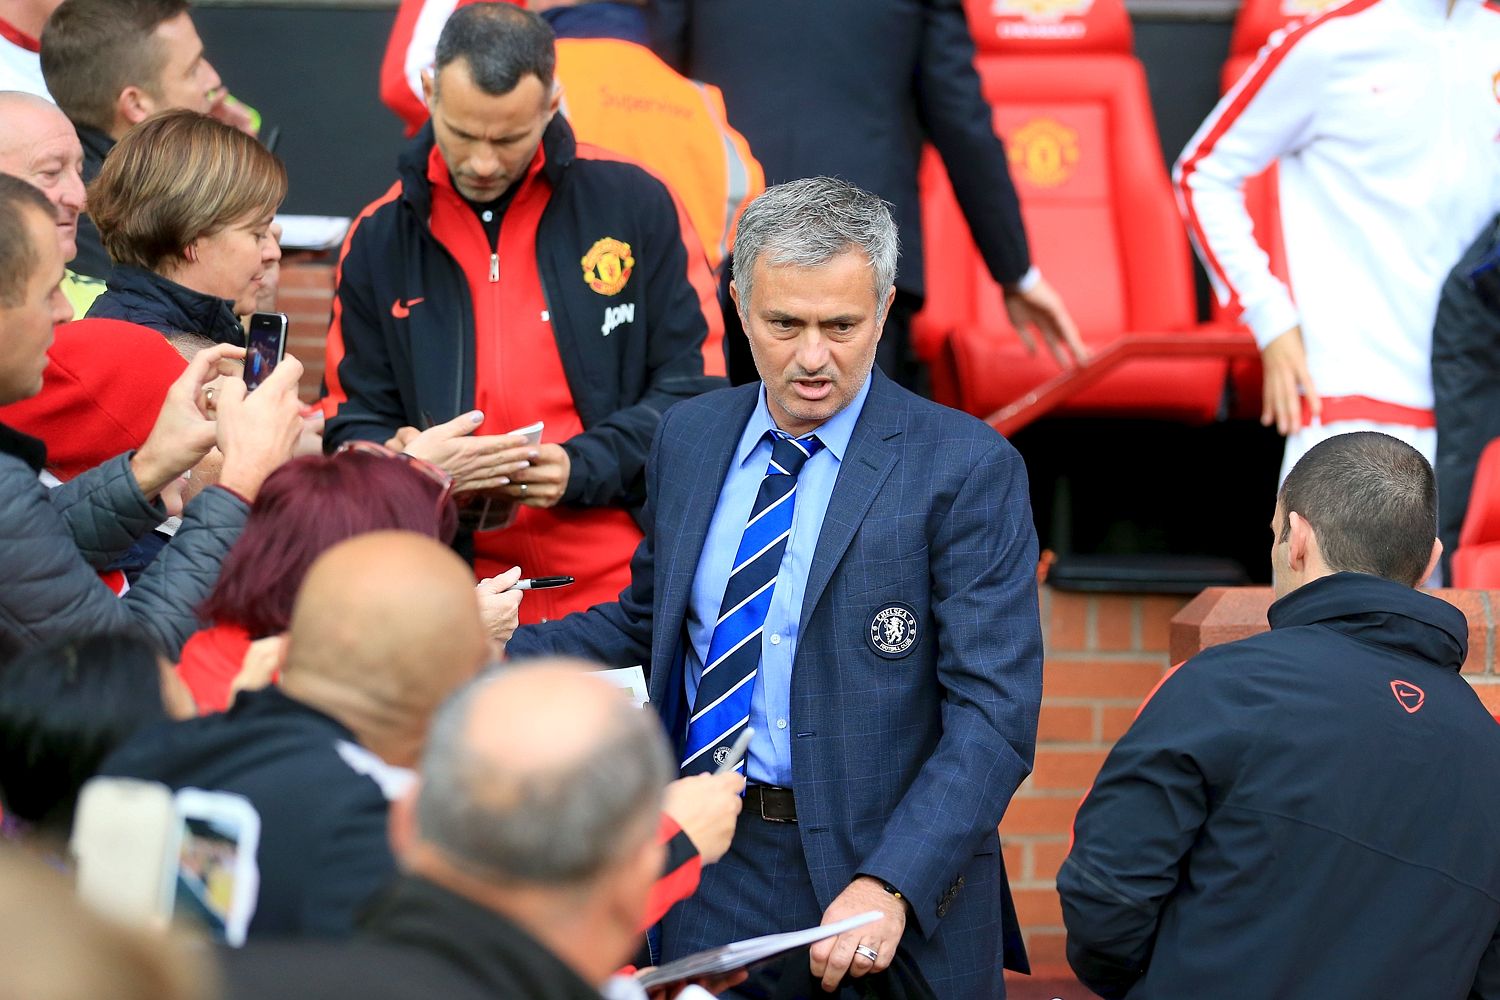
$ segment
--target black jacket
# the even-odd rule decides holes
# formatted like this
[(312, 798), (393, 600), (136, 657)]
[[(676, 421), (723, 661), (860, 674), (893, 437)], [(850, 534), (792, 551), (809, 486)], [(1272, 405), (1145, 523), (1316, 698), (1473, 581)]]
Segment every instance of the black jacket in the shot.
[(1166, 680), (1110, 754), (1076, 817), (1074, 845), (1058, 876), (1071, 964), (1084, 982), (1104, 997), (1314, 1000), (1500, 998), (1500, 848), (1500, 730), (1459, 670), (1466, 656), (1468, 627), (1464, 614), (1444, 601), (1375, 577), (1345, 572), (1304, 585), (1270, 607), (1270, 632), (1199, 653)]
[(1439, 534), (1448, 555), (1455, 551), (1467, 507), (1479, 456), (1488, 442), (1500, 436), (1500, 310), (1486, 303), (1467, 277), (1484, 258), (1500, 249), (1500, 217), (1496, 218), (1479, 236), (1447, 278), (1442, 289), (1433, 332), (1432, 371), (1437, 429), (1436, 471), (1440, 498)]
[[(666, 187), (639, 167), (622, 162), (580, 156), (570, 128), (560, 114), (544, 130), (542, 173), (552, 189), (536, 230), (536, 262), (567, 382), (585, 431), (562, 444), (572, 463), (564, 503), (638, 508), (644, 498), (643, 474), (646, 457), (662, 412), (673, 403), (724, 384), (722, 379), (704, 375), (703, 344), (709, 330), (704, 303), (688, 278), (689, 262), (675, 205)], [(434, 139), (429, 123), (400, 157), (400, 180), (390, 194), (366, 209), (345, 245), (329, 339), (339, 390), (328, 394), (338, 407), (327, 423), (324, 440), (329, 449), (357, 437), (385, 442), (398, 427), (442, 423), (473, 407), (475, 370), (475, 312), (463, 270), (429, 229), (432, 195), (427, 169)], [(635, 272), (622, 291), (610, 297), (593, 291), (580, 277), (580, 261), (603, 236), (622, 240), (634, 247)], [(606, 309), (633, 308), (631, 324), (612, 336), (600, 335)], [(398, 311), (394, 304), (420, 300), (421, 306)]]
[(500, 915), (422, 879), (409, 876), (398, 881), (366, 914), (356, 937), (348, 943), (290, 942), (251, 944), (238, 952), (222, 951), (226, 1000), (417, 1000), (424, 997), (445, 1000), (599, 1000), (599, 993), (519, 927)]
[(121, 599), (100, 581), (97, 572), (113, 562), (167, 516), (163, 506), (145, 497), (129, 467), (130, 454), (121, 454), (49, 491), (37, 477), (46, 464), (44, 443), (0, 424), (0, 582), (0, 655), (50, 641), (99, 631), (138, 628), (174, 661), (185, 640), (201, 626), (195, 610), (209, 596), (217, 579), (221, 561), (242, 530), (250, 507), (240, 498), (219, 486), (206, 489), (189, 503), (173, 541)]
[(95, 300), (87, 314), (88, 318), (123, 320), (152, 328), (165, 335), (183, 332), (197, 333), (220, 343), (244, 346), (246, 341), (244, 330), (234, 313), (232, 302), (192, 290), (154, 272), (136, 267), (121, 265), (110, 272), (106, 291)]
[[(76, 240), (77, 252), (69, 267), (74, 272), (102, 280), (109, 278), (112, 262), (102, 244), (99, 233), (91, 218), (85, 213), (79, 216)], [(98, 175), (105, 158), (115, 144), (115, 140), (103, 132), (74, 123), (84, 154), (82, 177), (86, 184), (91, 184)]]
[(352, 931), (357, 910), (394, 877), (395, 868), (387, 838), (388, 812), (387, 793), (397, 794), (408, 773), (388, 766), (358, 745), (345, 725), (273, 688), (241, 693), (227, 712), (154, 727), (139, 734), (106, 759), (100, 773), (161, 782), (175, 789), (190, 787), (240, 794), (249, 800), (262, 819), (259, 849), (260, 890), (249, 932), (251, 939), (286, 936), (343, 936)]
[(1003, 146), (996, 136), (973, 63), (975, 48), (960, 0), (656, 0), (655, 44), (661, 56), (683, 74), (721, 87), (730, 121), (745, 136), (763, 166), (768, 185), (816, 175), (838, 175), (892, 203), (903, 252), (896, 287), (920, 297), (925, 287), (917, 176), (924, 139), (937, 147), (978, 247), (993, 277), (1002, 283), (1017, 280), (1030, 266), (1026, 237)]

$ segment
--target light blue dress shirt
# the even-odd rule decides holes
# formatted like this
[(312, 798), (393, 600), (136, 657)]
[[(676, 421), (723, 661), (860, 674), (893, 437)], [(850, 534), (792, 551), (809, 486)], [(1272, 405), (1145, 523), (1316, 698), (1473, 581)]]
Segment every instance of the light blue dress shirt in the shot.
[[(838, 472), (871, 385), (869, 376), (852, 402), (813, 432), (825, 446), (805, 463), (798, 478), (791, 535), (781, 564), (761, 640), (761, 664), (754, 683), (749, 725), (756, 731), (749, 749), (746, 774), (751, 781), (789, 787), (792, 779), (790, 685), (806, 582)], [(693, 706), (698, 684), (737, 549), (773, 451), (766, 432), (774, 428), (762, 384), (756, 406), (742, 434), (721, 491), (696, 570), (686, 621), (689, 642), (685, 673), (687, 704)]]

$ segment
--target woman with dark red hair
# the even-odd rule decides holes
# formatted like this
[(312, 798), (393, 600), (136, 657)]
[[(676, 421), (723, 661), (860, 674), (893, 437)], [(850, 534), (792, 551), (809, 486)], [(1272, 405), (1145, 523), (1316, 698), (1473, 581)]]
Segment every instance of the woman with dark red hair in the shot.
[[(451, 496), (452, 478), (435, 466), (369, 442), (349, 442), (333, 455), (295, 458), (267, 478), (253, 506), (243, 533), (225, 557), (218, 582), (199, 612), (211, 627), (194, 634), (183, 648), (178, 670), (201, 712), (225, 710), (233, 698), (235, 681), (247, 663), (253, 641), (280, 636), (288, 628), (296, 594), (309, 567), (327, 548), (356, 535), (378, 530), (409, 530), (450, 543), (458, 520)], [(492, 636), (503, 643), (515, 625), (520, 593), (505, 594), (520, 572), (514, 571), (479, 584), (481, 605)], [(268, 671), (245, 686), (256, 686), (269, 676)]]

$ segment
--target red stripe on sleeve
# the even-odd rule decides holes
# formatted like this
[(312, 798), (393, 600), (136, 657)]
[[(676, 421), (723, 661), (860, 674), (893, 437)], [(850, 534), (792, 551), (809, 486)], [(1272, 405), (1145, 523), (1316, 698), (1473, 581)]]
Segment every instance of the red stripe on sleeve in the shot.
[(1185, 157), (1177, 182), (1189, 230), (1202, 253), (1206, 265), (1230, 294), (1229, 308), (1235, 316), (1241, 311), (1238, 294), (1214, 253), (1199, 219), (1194, 202), (1194, 195), (1189, 180), (1203, 159), (1209, 155), (1292, 49), (1311, 31), (1332, 19), (1359, 13), (1381, 0), (1355, 0), (1350, 3), (1309, 19), (1291, 30), (1277, 47), (1266, 53), (1241, 81), (1233, 98), (1195, 149)]

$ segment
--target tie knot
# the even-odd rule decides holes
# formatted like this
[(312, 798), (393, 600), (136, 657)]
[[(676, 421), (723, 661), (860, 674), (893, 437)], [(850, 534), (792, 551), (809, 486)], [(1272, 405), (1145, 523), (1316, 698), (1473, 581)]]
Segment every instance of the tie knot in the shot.
[(782, 473), (794, 477), (798, 475), (804, 463), (824, 446), (815, 435), (808, 435), (802, 438), (794, 438), (782, 431), (771, 430), (773, 453), (768, 474)]

